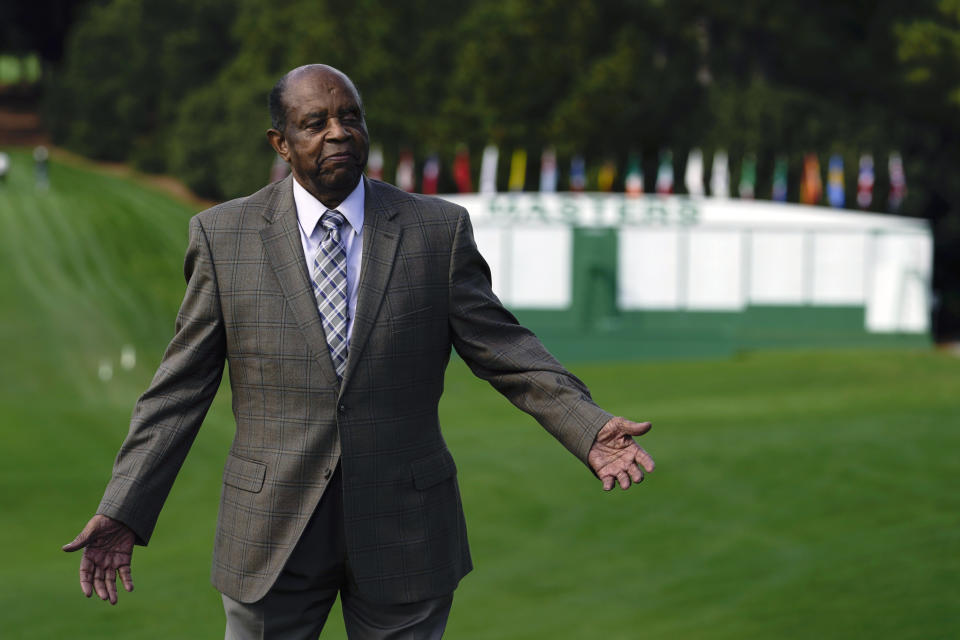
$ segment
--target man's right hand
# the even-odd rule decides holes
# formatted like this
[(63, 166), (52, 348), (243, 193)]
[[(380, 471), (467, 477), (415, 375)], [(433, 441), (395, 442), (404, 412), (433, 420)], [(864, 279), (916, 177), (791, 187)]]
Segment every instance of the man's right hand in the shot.
[(69, 552), (84, 548), (79, 572), (81, 589), (88, 598), (95, 592), (103, 600), (109, 600), (112, 605), (117, 604), (117, 594), (116, 579), (118, 573), (125, 589), (129, 592), (133, 590), (133, 584), (130, 565), (136, 536), (132, 530), (122, 523), (103, 515), (95, 515), (73, 541), (63, 546), (63, 550)]

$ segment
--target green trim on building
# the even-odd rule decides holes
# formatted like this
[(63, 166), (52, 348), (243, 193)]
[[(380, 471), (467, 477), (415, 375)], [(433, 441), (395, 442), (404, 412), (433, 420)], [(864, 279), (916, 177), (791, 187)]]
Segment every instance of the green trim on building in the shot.
[(593, 327), (603, 327), (619, 315), (617, 307), (617, 286), (619, 231), (615, 228), (599, 228), (579, 227), (573, 229), (572, 275), (572, 307), (578, 326), (588, 330)]
[(521, 323), (533, 330), (560, 361), (595, 361), (674, 358), (727, 357), (741, 351), (764, 348), (887, 347), (927, 347), (932, 343), (929, 334), (888, 334), (868, 333), (865, 328), (864, 307), (820, 307), (752, 306), (741, 311), (719, 312), (671, 311), (629, 311), (606, 316), (589, 317), (575, 306), (568, 310), (553, 311), (537, 310), (513, 310)]

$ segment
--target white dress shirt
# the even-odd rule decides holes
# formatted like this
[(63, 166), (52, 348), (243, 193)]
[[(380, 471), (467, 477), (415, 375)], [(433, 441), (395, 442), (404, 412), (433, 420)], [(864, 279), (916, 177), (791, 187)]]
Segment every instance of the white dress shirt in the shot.
[[(357, 297), (363, 247), (363, 229), (365, 194), (363, 177), (354, 190), (336, 209), (345, 217), (347, 224), (342, 226), (340, 234), (346, 253), (347, 267), (348, 319), (346, 332), (348, 344), (351, 336), (357, 301)], [(320, 222), (321, 217), (328, 209), (293, 178), (293, 193), (296, 206), (301, 240), (307, 267), (307, 273), (312, 276), (314, 269), (313, 260), (323, 238), (325, 232)]]

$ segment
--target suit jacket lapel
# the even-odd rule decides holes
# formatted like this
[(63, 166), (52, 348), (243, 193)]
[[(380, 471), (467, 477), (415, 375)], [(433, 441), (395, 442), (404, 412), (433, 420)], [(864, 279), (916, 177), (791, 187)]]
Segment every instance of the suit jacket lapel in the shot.
[(292, 176), (288, 177), (277, 184), (270, 202), (264, 212), (270, 223), (260, 231), (265, 252), (281, 287), (296, 322), (305, 335), (310, 351), (331, 387), (336, 388), (339, 383), (330, 356), (316, 301), (309, 278), (300, 237), (295, 204), (292, 189)]
[(365, 199), (363, 233), (363, 252), (357, 306), (353, 323), (346, 369), (342, 386), (346, 388), (366, 345), (371, 330), (378, 313), (387, 288), (401, 234), (400, 226), (390, 220), (397, 212), (383, 203), (376, 183), (365, 180)]

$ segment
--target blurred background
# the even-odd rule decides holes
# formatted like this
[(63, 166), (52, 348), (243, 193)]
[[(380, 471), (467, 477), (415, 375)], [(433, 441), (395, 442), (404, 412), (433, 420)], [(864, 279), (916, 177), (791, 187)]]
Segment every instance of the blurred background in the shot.
[(4, 637), (208, 637), (222, 635), (222, 610), (207, 577), (222, 465), (233, 433), (228, 392), (220, 393), (172, 494), (150, 547), (135, 554), (136, 591), (114, 608), (82, 600), (75, 581), (77, 558), (59, 553), (95, 509), (133, 404), (160, 360), (183, 291), (181, 268), (188, 217), (211, 203), (253, 192), (285, 172), (266, 142), (266, 93), (285, 70), (321, 61), (345, 70), (362, 92), (373, 149), (368, 173), (411, 191), (446, 194), (469, 208), (500, 295), (591, 386), (599, 403), (615, 413), (656, 422), (646, 441), (660, 468), (638, 491), (603, 496), (560, 448), (454, 360), (442, 409), (447, 438), (457, 460), (477, 569), (459, 589), (448, 635), (455, 638), (659, 638), (956, 637), (960, 632), (960, 500), (950, 488), (960, 469), (960, 359), (960, 21), (957, 0), (714, 3), (697, 0), (522, 1), (324, 0), (8, 0), (0, 5), (0, 313), (5, 354), (0, 369), (1, 543), (11, 551), (0, 587), (0, 628)]

